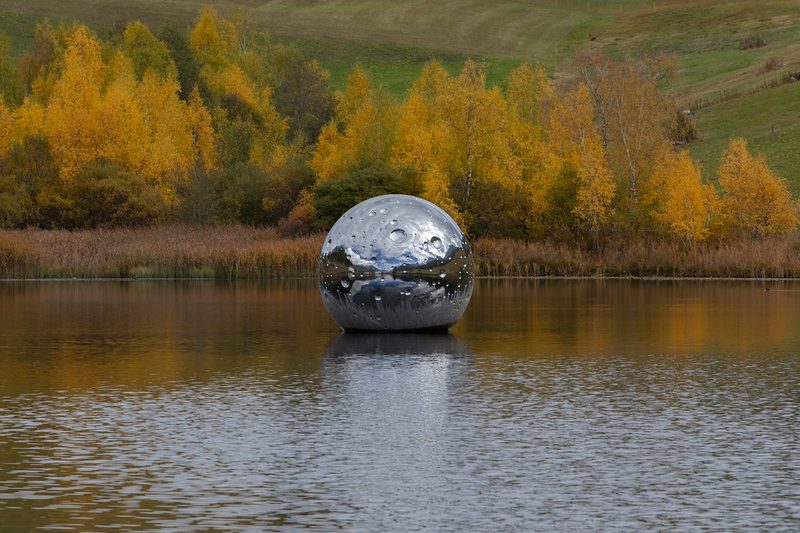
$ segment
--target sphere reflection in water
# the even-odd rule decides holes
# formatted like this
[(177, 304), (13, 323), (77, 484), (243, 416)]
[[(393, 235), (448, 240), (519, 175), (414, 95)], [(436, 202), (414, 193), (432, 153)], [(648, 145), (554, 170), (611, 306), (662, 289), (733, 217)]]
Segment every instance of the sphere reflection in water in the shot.
[(409, 356), (415, 356), (425, 358), (432, 356), (443, 356), (461, 359), (467, 358), (472, 355), (469, 349), (458, 337), (450, 333), (442, 334), (437, 332), (431, 333), (410, 333), (402, 332), (366, 333), (342, 333), (332, 340), (323, 354), (323, 360), (331, 360), (344, 359), (351, 357), (362, 357), (378, 356), (384, 361), (391, 361), (391, 356), (402, 356), (402, 361), (407, 361)]
[(441, 209), (428, 201), (405, 195), (384, 195), (367, 200), (351, 208), (332, 227), (322, 246), (320, 261), (320, 287), (324, 304), (335, 321), (345, 330), (394, 330), (443, 329), (452, 326), (463, 313), (469, 302), (473, 287), (473, 257), (469, 242), (455, 221)]

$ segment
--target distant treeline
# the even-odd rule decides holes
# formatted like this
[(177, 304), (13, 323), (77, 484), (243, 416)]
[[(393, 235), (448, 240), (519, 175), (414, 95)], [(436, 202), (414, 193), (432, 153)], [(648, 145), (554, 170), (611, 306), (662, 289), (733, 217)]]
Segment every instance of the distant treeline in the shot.
[(669, 57), (612, 59), (592, 52), (575, 59), (579, 78), (557, 86), (539, 66), (522, 65), (511, 73), (503, 89), (487, 86), (483, 64), (469, 60), (457, 76), (434, 62), (426, 66), (402, 102), (374, 84), (356, 66), (343, 92), (332, 91), (325, 71), (290, 47), (274, 43), (243, 16), (224, 18), (206, 6), (192, 28), (165, 27), (154, 33), (137, 21), (103, 41), (85, 26), (38, 24), (32, 49), (18, 61), (10, 59), (8, 41), (0, 40), (0, 227), (96, 228), (164, 223), (273, 225), (284, 236), (324, 231), (349, 206), (376, 194), (399, 192), (423, 196), (448, 210), (473, 236), (577, 243), (594, 250), (635, 237), (640, 243), (654, 240), (690, 249), (703, 242), (721, 243), (793, 233), (798, 226), (798, 206), (784, 182), (739, 139), (732, 139), (713, 182), (703, 184), (699, 167), (681, 147), (697, 137), (691, 115), (679, 111), (661, 85), (676, 69)]

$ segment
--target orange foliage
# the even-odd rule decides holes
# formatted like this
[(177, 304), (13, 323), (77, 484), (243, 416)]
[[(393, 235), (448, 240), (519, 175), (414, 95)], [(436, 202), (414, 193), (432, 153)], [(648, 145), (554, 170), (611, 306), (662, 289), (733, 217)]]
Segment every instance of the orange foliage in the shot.
[(722, 210), (725, 216), (724, 223), (728, 230), (758, 236), (791, 233), (798, 227), (798, 207), (792, 199), (785, 180), (773, 172), (761, 157), (754, 157), (749, 153), (745, 139), (738, 138), (732, 140), (724, 156), (719, 172), (719, 182), (722, 194)]

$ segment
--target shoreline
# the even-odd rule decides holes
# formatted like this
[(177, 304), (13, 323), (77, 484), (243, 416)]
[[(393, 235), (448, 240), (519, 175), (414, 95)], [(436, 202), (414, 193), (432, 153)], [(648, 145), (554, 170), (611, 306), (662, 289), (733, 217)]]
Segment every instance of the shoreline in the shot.
[[(757, 282), (800, 282), (800, 277), (733, 277), (703, 276), (578, 276), (564, 275), (566, 276), (475, 276), (475, 281), (639, 281), (652, 282), (675, 281)], [(226, 278), (204, 277), (82, 277), (0, 278), (0, 284), (7, 283), (20, 283), (53, 282), (59, 283), (74, 282), (186, 282), (215, 282), (242, 283), (300, 281), (312, 281), (316, 279), (317, 274), (310, 275), (260, 278)]]

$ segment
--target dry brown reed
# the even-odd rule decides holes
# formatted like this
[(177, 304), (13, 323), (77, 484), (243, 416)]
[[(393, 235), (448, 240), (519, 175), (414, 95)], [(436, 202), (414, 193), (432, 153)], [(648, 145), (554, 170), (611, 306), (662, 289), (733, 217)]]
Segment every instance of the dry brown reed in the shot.
[[(282, 238), (273, 228), (253, 228), (241, 226), (193, 226), (171, 225), (146, 228), (78, 231), (28, 229), (24, 230), (0, 230), (0, 278), (192, 278), (257, 279), (315, 275), (323, 234), (294, 238)], [(584, 276), (589, 277), (669, 277), (800, 278), (800, 235), (784, 238), (743, 240), (688, 248), (678, 243), (640, 238), (606, 244), (598, 252), (565, 243), (530, 242), (508, 239), (479, 239), (474, 242), (477, 275), (504, 277)]]
[(732, 278), (800, 278), (800, 238), (796, 235), (791, 237), (766, 239), (747, 239), (690, 248), (676, 242), (654, 240), (650, 241), (640, 238), (607, 244), (597, 251), (589, 251), (565, 244), (498, 239), (482, 239), (475, 242), (476, 267), (479, 275), (506, 277), (511, 276), (534, 277), (557, 276), (616, 277), (707, 277)]
[(273, 228), (252, 228), (241, 226), (190, 226), (172, 225), (146, 228), (75, 231), (56, 230), (48, 231), (34, 229), (0, 231), (0, 278), (11, 278), (260, 278), (304, 276), (315, 272), (323, 236), (318, 235), (296, 238), (281, 238)]

